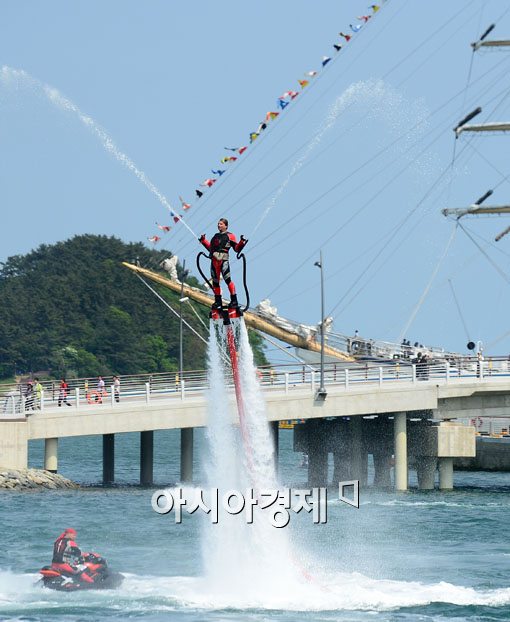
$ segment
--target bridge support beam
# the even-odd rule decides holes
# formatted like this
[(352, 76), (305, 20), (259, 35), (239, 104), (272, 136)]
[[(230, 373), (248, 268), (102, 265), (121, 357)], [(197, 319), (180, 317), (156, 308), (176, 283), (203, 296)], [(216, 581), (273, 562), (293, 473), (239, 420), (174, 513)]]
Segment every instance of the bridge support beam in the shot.
[(439, 465), (439, 488), (442, 490), (453, 490), (453, 457), (442, 457), (438, 459)]
[(420, 490), (433, 490), (435, 485), (435, 475), (437, 464), (437, 458), (432, 456), (416, 456), (416, 466), (418, 481), (418, 486)]
[(333, 441), (333, 447), (332, 447), (334, 463), (333, 480), (333, 485), (338, 485), (338, 482), (352, 480), (351, 471), (351, 449), (350, 436), (349, 421), (342, 419), (338, 419), (333, 422), (334, 426), (332, 435)]
[(325, 430), (325, 422), (319, 419), (312, 419), (305, 423), (308, 440), (308, 487), (320, 487), (327, 486), (328, 480), (328, 453), (326, 445)]
[(394, 447), (395, 465), (394, 469), (395, 475), (395, 489), (398, 491), (408, 491), (408, 471), (407, 448), (407, 412), (398, 412), (394, 414)]
[(115, 434), (103, 434), (103, 484), (112, 484), (114, 481), (114, 470), (115, 448)]
[(140, 434), (140, 484), (142, 485), (149, 486), (153, 484), (153, 455), (154, 433), (153, 431), (142, 431)]
[(189, 483), (193, 481), (193, 428), (181, 428), (181, 445), (180, 468), (180, 481), (183, 483)]
[(44, 465), (44, 469), (52, 473), (57, 473), (58, 467), (58, 438), (45, 438)]

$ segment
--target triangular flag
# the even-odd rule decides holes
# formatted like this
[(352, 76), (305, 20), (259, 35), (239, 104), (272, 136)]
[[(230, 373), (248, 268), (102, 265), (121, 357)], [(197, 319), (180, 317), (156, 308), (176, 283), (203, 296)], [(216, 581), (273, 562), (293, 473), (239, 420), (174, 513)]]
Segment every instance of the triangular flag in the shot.
[(147, 240), (153, 243), (157, 243), (161, 238), (160, 237), (155, 235), (146, 239), (149, 239)]
[(184, 200), (180, 195), (179, 197), (180, 202), (181, 200), (181, 205), (183, 210), (187, 210), (191, 208), (191, 204), (188, 203), (184, 201)]
[(322, 65), (323, 67), (327, 65), (331, 60), (331, 58), (326, 56), (323, 56), (322, 61)]
[(169, 226), (165, 225), (161, 225), (156, 222), (157, 227), (161, 230), (165, 232), (169, 232), (171, 228)]

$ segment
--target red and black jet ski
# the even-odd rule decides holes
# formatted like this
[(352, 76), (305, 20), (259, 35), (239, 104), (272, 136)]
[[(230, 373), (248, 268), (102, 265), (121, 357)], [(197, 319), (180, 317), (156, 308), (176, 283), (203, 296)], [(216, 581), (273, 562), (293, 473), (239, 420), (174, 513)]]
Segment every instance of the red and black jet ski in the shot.
[(82, 556), (81, 561), (85, 567), (84, 571), (94, 581), (90, 582), (80, 579), (80, 574), (73, 576), (69, 576), (50, 566), (45, 566), (39, 571), (42, 576), (41, 580), (44, 587), (60, 591), (73, 591), (95, 589), (114, 589), (120, 586), (125, 577), (120, 573), (110, 571), (106, 559), (94, 553), (87, 553)]

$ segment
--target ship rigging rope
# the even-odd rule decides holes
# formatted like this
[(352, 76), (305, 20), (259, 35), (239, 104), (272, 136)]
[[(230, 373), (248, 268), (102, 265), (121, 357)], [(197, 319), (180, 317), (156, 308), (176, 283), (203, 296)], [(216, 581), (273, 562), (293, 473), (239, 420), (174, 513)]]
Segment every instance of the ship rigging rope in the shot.
[(473, 243), (487, 260), (490, 264), (498, 273), (505, 281), (510, 286), (510, 278), (492, 259), (478, 243), (470, 233), (469, 233), (459, 220), (458, 222), (459, 226), (466, 235)]
[[(252, 245), (252, 251), (267, 242), (274, 235), (279, 234), (282, 240), (280, 229), (293, 222), (298, 217), (317, 203), (328, 194), (340, 186), (346, 181), (378, 158), (414, 130), (422, 123), (427, 121), (438, 112), (444, 108), (463, 92), (459, 92), (426, 117), (404, 132), (394, 140), (355, 169), (349, 173), (327, 190), (307, 204), (300, 210), (283, 223), (279, 229), (269, 233), (258, 244)], [(369, 180), (364, 180), (353, 190), (347, 195), (343, 195), (342, 200), (355, 193), (356, 190), (366, 185), (367, 181), (371, 181), (380, 174), (387, 171), (386, 163), (378, 172), (369, 171)], [(506, 67), (495, 79), (488, 89), (499, 83), (500, 79), (508, 73)], [(444, 128), (440, 128), (438, 132), (438, 138), (442, 136), (445, 129), (451, 126), (452, 120), (450, 117), (444, 125)], [(399, 157), (405, 156), (414, 149), (416, 145), (410, 145)], [(323, 215), (333, 208), (338, 207), (336, 202), (331, 206), (323, 211), (321, 215)], [(306, 224), (298, 227), (296, 231), (310, 225)], [(273, 189), (263, 200), (267, 199), (274, 191)], [(286, 238), (291, 237), (294, 233), (289, 233)], [(252, 205), (248, 212), (257, 206)], [(427, 148), (431, 146), (436, 141), (432, 141)], [(425, 153), (426, 149), (419, 153), (419, 155)]]
[[(177, 317), (180, 318), (180, 314), (151, 286), (144, 278), (137, 273), (136, 275), (153, 294)], [(201, 335), (183, 318), (182, 319), (183, 323), (203, 342), (208, 345), (207, 340)]]
[[(321, 247), (323, 247), (330, 241), (368, 206), (385, 189), (401, 174), (411, 165), (409, 163), (386, 184), (375, 193), (375, 195), (364, 204), (339, 227), (333, 233), (329, 238), (322, 242)], [(314, 249), (310, 255), (304, 259), (302, 263), (281, 281), (268, 295), (270, 297), (284, 283), (302, 268), (317, 253), (318, 249)], [(343, 179), (323, 194), (318, 198), (307, 204), (298, 214), (299, 215), (310, 207), (333, 189), (342, 183), (345, 179)], [(418, 155), (418, 157), (427, 151), (438, 139), (442, 137), (444, 129), (440, 127), (436, 137)], [(429, 117), (446, 105), (456, 97), (462, 93), (462, 90), (444, 104), (430, 115)], [(470, 140), (465, 142), (460, 154), (464, 153), (467, 147), (475, 137), (471, 137)], [(386, 171), (386, 166), (375, 173), (372, 173), (371, 178), (373, 179), (381, 173)], [(343, 197), (344, 200), (349, 196), (355, 193), (361, 185)], [(450, 165), (446, 170), (442, 172), (439, 178), (441, 178), (449, 171)], [(303, 227), (299, 227), (293, 232), (289, 232), (288, 237), (292, 236), (295, 232), (300, 230)], [(452, 120), (448, 120), (444, 127), (450, 127)], [(495, 84), (499, 83), (500, 76), (498, 76), (491, 87)], [(428, 194), (427, 192), (425, 196), (420, 202), (417, 207), (421, 204)], [(499, 93), (489, 101), (491, 101), (502, 94)], [(329, 208), (321, 213), (323, 215), (331, 208)], [(369, 160), (375, 159), (380, 153)], [(436, 180), (433, 185), (435, 185), (440, 180)], [(406, 152), (411, 150), (414, 147), (410, 147)], [(269, 234), (266, 239), (272, 235), (273, 234)], [(255, 244), (255, 249), (259, 246)], [(336, 206), (335, 202), (332, 207)]]
[[(396, 69), (402, 65), (402, 63), (410, 58), (418, 51), (422, 49), (424, 45), (428, 44), (433, 41), (434, 37), (438, 34), (451, 23), (456, 23), (457, 18), (461, 13), (465, 13), (468, 8), (476, 1), (472, 0), (468, 5), (463, 7), (455, 14), (444, 22), (442, 26), (432, 33), (429, 33), (425, 39), (409, 53), (389, 70), (382, 78), (383, 80), (388, 76)], [(294, 151), (278, 165), (272, 168), (270, 176), (274, 173), (298, 152), (305, 147), (307, 143), (304, 143)], [(288, 129), (286, 133), (280, 138), (277, 144), (279, 144), (295, 126), (311, 110), (315, 104), (315, 101), (314, 104), (305, 110), (298, 121)], [(237, 199), (235, 203), (239, 204), (241, 200), (254, 190), (260, 186), (260, 180), (246, 192), (241, 197)], [(382, 33), (384, 29), (388, 26), (391, 21), (398, 14), (398, 10), (386, 25), (380, 30), (378, 34), (373, 37), (372, 42), (376, 40)], [(243, 181), (244, 177), (236, 186), (231, 187), (228, 193), (222, 197), (222, 201), (233, 192), (233, 190)], [(473, 15), (469, 15), (467, 19), (455, 30), (454, 34), (461, 28), (464, 26), (465, 22), (470, 21)], [(317, 101), (325, 95), (330, 90), (336, 85), (334, 84), (324, 91), (319, 97)], [(366, 51), (367, 45), (363, 50), (351, 63), (347, 68), (349, 68), (354, 62), (360, 56)], [(205, 199), (210, 196), (214, 196), (214, 192), (209, 192), (200, 205), (205, 205)], [(264, 162), (264, 158), (261, 158), (257, 164), (250, 170), (253, 171), (259, 164)], [(399, 85), (399, 86), (415, 73), (413, 70)], [(233, 172), (234, 174), (247, 159), (246, 157)], [(302, 96), (304, 96), (311, 91), (309, 90), (302, 92)], [(213, 220), (205, 226), (208, 227), (215, 222)], [(185, 243), (182, 250), (186, 249), (189, 243)], [(253, 147), (257, 147), (260, 141), (257, 141)], [(219, 188), (215, 186), (212, 190), (215, 192)], [(404, 133), (398, 140), (405, 137)], [(437, 48), (436, 48), (433, 53), (437, 53)], [(325, 148), (330, 148), (331, 144)], [(317, 77), (322, 77), (323, 74)], [(393, 142), (388, 148), (392, 146)], [(251, 150), (250, 154), (254, 152)], [(273, 193), (271, 192), (268, 196), (269, 196)], [(245, 211), (252, 211), (249, 209)], [(449, 35), (450, 38), (453, 35)], [(289, 114), (291, 111), (289, 108)], [(231, 178), (232, 175), (228, 176)], [(223, 189), (224, 185), (221, 186)], [(337, 140), (341, 138), (340, 136)], [(268, 177), (267, 175), (264, 179)]]
[(422, 306), (430, 290), (440, 268), (447, 255), (456, 233), (458, 226), (458, 222), (456, 222), (451, 234), (441, 255), (423, 292), (417, 304), (413, 310), (406, 324), (401, 331), (398, 340), (399, 344), (408, 332), (408, 331), (415, 319), (417, 314)]
[[(397, 142), (403, 138), (411, 131), (418, 126), (422, 121), (412, 126), (414, 127), (404, 132), (391, 143), (373, 156), (357, 169), (353, 171), (332, 188), (330, 188), (330, 191), (342, 183), (372, 161), (381, 155)], [(463, 93), (463, 90), (461, 90), (453, 96), (429, 115), (426, 120), (427, 120), (443, 109), (452, 101)], [(502, 73), (497, 75), (491, 83), (485, 88), (485, 92), (487, 92), (494, 87), (494, 85), (499, 84), (502, 75), (506, 75), (506, 69), (504, 69)], [(506, 59), (503, 59), (498, 63), (494, 67), (472, 83), (473, 86), (480, 80), (485, 78), (494, 70), (498, 68), (502, 64), (506, 65)], [(309, 207), (321, 199), (325, 195), (323, 194), (303, 208), (298, 214), (298, 216), (302, 213)], [(335, 204), (326, 209), (326, 212), (337, 205)], [(371, 179), (372, 179), (380, 173), (371, 174)], [(406, 152), (411, 150), (415, 146), (411, 146)], [(293, 221), (297, 215), (293, 215), (292, 219)], [(272, 236), (271, 232), (266, 238)], [(257, 248), (260, 244), (260, 243), (254, 247)], [(450, 119), (447, 124), (451, 124)], [(497, 96), (501, 95), (500, 91)], [(493, 101), (494, 97), (489, 101)], [(354, 192), (353, 190), (350, 194)], [(468, 144), (471, 142), (471, 139)]]
[(469, 334), (469, 333), (466, 322), (464, 317), (458, 300), (451, 279), (448, 279), (448, 283), (457, 309), (466, 334), (466, 337), (468, 342), (471, 340)]

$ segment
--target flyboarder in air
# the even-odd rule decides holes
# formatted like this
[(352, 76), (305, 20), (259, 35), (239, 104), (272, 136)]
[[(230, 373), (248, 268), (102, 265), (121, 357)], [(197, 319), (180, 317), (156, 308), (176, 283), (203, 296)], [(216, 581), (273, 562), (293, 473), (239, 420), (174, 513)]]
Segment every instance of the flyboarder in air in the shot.
[(231, 299), (229, 306), (231, 308), (238, 308), (238, 302), (235, 286), (231, 278), (229, 260), (229, 251), (231, 247), (237, 254), (241, 251), (248, 241), (242, 234), (239, 241), (236, 240), (236, 236), (232, 233), (228, 231), (228, 220), (225, 218), (220, 218), (218, 222), (218, 231), (209, 242), (203, 233), (199, 239), (200, 243), (210, 252), (211, 266), (211, 276), (215, 300), (213, 308), (222, 309), (222, 298), (220, 284), (220, 277), (222, 275), (228, 287)]

